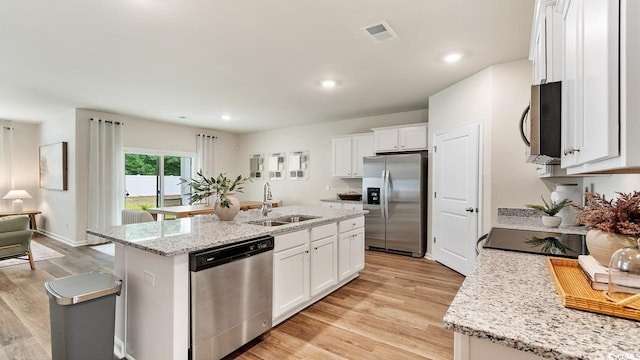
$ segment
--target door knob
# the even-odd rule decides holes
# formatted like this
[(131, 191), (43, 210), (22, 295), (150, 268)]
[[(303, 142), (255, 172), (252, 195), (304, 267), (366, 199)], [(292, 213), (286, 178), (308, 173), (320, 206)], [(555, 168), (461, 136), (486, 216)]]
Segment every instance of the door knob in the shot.
[(464, 209), (466, 210), (465, 211), (469, 212), (473, 212), (474, 211), (473, 207), (468, 207)]

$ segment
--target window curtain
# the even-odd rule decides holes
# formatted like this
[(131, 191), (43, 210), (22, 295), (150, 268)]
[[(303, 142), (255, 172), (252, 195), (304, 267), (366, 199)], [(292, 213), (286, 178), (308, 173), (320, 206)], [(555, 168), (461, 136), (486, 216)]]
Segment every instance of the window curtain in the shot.
[(12, 188), (12, 168), (13, 146), (13, 129), (11, 126), (11, 122), (6, 120), (0, 120), (0, 211), (11, 211), (11, 201), (5, 200), (1, 200)]
[(201, 170), (206, 177), (212, 177), (217, 176), (216, 169), (216, 163), (215, 156), (217, 152), (217, 137), (203, 134), (197, 134), (195, 173)]
[[(89, 169), (88, 188), (88, 228), (96, 229), (120, 224), (121, 220), (120, 212), (124, 207), (124, 155), (122, 143), (122, 130), (124, 124), (100, 119), (90, 119)], [(87, 240), (91, 243), (99, 243), (105, 240), (90, 235)]]

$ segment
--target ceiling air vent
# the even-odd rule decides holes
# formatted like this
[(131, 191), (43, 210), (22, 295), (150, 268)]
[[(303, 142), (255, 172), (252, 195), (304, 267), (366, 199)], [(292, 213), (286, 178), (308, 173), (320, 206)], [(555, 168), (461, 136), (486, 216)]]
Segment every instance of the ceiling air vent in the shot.
[(391, 39), (398, 37), (396, 33), (394, 32), (386, 21), (381, 21), (366, 26), (361, 28), (376, 41), (383, 41)]

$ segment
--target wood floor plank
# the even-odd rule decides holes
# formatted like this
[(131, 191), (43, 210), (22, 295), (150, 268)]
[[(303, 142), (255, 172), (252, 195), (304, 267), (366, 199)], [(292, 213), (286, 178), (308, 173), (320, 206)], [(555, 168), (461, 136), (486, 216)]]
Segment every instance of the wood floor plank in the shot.
[[(263, 336), (230, 355), (228, 359), (257, 360), (308, 359), (433, 359), (453, 359), (453, 334), (442, 327), (442, 318), (463, 280), (463, 276), (433, 261), (383, 253), (367, 251), (365, 257), (366, 267), (355, 280), (279, 325)], [(23, 359), (38, 360), (51, 359), (48, 299), (43, 283), (59, 278), (94, 271), (113, 271), (113, 257), (96, 251), (88, 247), (71, 247), (38, 234), (37, 241), (62, 253), (64, 257), (36, 262), (36, 271), (30, 271), (28, 264), (0, 268), (0, 359)]]

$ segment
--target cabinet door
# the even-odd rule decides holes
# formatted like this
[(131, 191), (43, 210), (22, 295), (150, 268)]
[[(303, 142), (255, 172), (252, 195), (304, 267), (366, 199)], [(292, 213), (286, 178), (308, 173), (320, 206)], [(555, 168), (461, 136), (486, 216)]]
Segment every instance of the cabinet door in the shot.
[(341, 281), (364, 268), (364, 229), (360, 228), (355, 230), (340, 234), (338, 248), (338, 267), (339, 281)]
[(561, 163), (563, 168), (578, 164), (580, 151), (579, 150), (582, 146), (582, 98), (583, 94), (582, 89), (582, 38), (580, 14), (581, 14), (581, 3), (578, 1), (571, 1), (568, 6), (565, 17), (564, 72), (565, 79), (562, 84), (562, 100), (561, 140), (562, 144)]
[(282, 252), (274, 253), (273, 310), (273, 319), (278, 316), (310, 299), (310, 275), (309, 252), (309, 245), (305, 244)]
[(583, 10), (583, 98), (584, 114), (583, 135), (583, 147), (580, 151), (580, 162), (585, 163), (614, 157), (619, 155), (619, 96), (618, 92), (619, 84), (619, 1), (602, 1), (582, 0)]
[(411, 126), (409, 127), (405, 127), (400, 129), (400, 150), (419, 150), (427, 148), (427, 126)]
[(596, 1), (574, 0), (569, 2), (565, 17), (565, 79), (563, 83), (562, 105), (563, 109), (562, 124), (562, 168), (600, 161), (619, 156), (619, 1)]
[(394, 151), (398, 151), (398, 136), (399, 132), (397, 128), (391, 129), (382, 129), (374, 131), (374, 147), (376, 152)]
[(333, 176), (344, 177), (350, 177), (352, 174), (351, 164), (352, 162), (352, 155), (351, 137), (341, 137), (332, 139), (332, 164)]
[(365, 260), (364, 255), (364, 229), (362, 228), (355, 231), (351, 238), (349, 242), (350, 264), (351, 269), (352, 273), (357, 272), (364, 269)]
[(314, 241), (311, 244), (311, 296), (314, 296), (325, 289), (337, 284), (337, 236), (335, 235), (323, 239)]
[(360, 177), (362, 176), (363, 164), (363, 158), (367, 156), (371, 156), (375, 155), (374, 144), (374, 139), (373, 134), (370, 135), (354, 136), (352, 142), (352, 165), (351, 167), (353, 176)]

